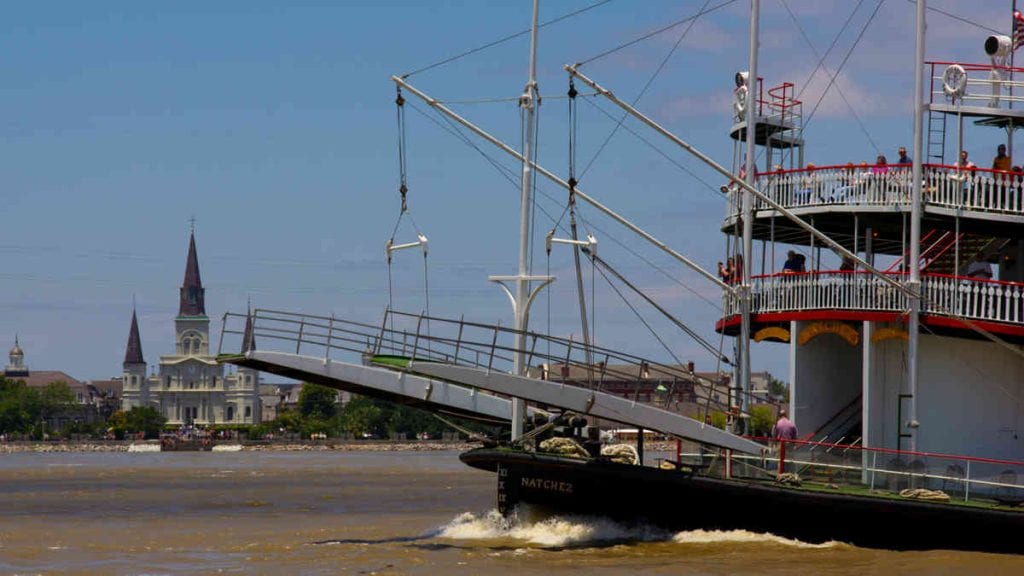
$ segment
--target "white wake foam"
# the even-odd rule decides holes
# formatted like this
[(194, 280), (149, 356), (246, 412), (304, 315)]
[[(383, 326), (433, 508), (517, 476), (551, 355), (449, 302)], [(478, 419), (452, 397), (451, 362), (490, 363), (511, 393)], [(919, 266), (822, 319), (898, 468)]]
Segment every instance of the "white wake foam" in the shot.
[(480, 540), (509, 538), (544, 547), (563, 547), (619, 541), (655, 541), (666, 540), (671, 537), (671, 533), (648, 527), (627, 527), (605, 518), (591, 517), (564, 517), (556, 516), (533, 522), (516, 519), (504, 519), (495, 509), (480, 516), (468, 512), (460, 515), (438, 531), (437, 536), (452, 539)]
[(680, 532), (671, 537), (674, 542), (688, 544), (723, 543), (731, 542), (738, 543), (770, 543), (801, 548), (831, 548), (841, 544), (837, 542), (828, 542), (820, 544), (812, 544), (793, 539), (786, 538), (767, 533), (759, 533), (742, 530), (698, 530)]
[(485, 540), (510, 539), (541, 547), (573, 547), (615, 542), (674, 542), (680, 544), (739, 543), (766, 543), (803, 548), (830, 548), (841, 544), (834, 542), (811, 544), (770, 534), (758, 533), (742, 530), (692, 530), (675, 533), (648, 526), (625, 526), (606, 518), (575, 516), (553, 516), (531, 522), (528, 514), (512, 518), (504, 518), (495, 509), (479, 516), (468, 512), (461, 514), (437, 531), (433, 536), (461, 540)]

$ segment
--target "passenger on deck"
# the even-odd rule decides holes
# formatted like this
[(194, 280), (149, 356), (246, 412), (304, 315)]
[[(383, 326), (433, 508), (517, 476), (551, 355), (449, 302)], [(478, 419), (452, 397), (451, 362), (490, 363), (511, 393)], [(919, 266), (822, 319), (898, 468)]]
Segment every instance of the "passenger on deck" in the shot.
[(728, 257), (724, 266), (722, 262), (718, 262), (718, 273), (722, 281), (727, 284), (733, 283), (735, 279), (734, 266), (734, 261), (732, 257)]
[(798, 436), (798, 431), (796, 426), (788, 417), (786, 409), (779, 410), (779, 419), (771, 431), (771, 438), (778, 440), (796, 440)]
[(885, 175), (888, 171), (888, 167), (886, 158), (883, 154), (879, 154), (876, 159), (876, 165), (871, 169), (872, 174), (877, 175)]
[(830, 198), (831, 202), (843, 202), (853, 195), (854, 189), (859, 179), (853, 162), (848, 162), (845, 167), (839, 174), (837, 178), (837, 185), (833, 191)]
[(970, 278), (981, 279), (991, 279), (993, 275), (990, 263), (985, 260), (979, 252), (974, 259), (967, 267), (965, 275)]
[(808, 162), (806, 166), (806, 170), (801, 177), (795, 200), (799, 203), (808, 203), (815, 199), (820, 201), (823, 200), (818, 192), (818, 174), (815, 172), (816, 164)]
[(1000, 144), (997, 148), (997, 156), (993, 159), (992, 170), (1011, 171), (1011, 158), (1006, 153), (1006, 144)]
[(799, 254), (791, 249), (787, 254), (787, 259), (784, 263), (782, 273), (785, 274), (792, 274), (805, 272), (805, 265), (804, 267), (805, 257), (801, 254)]
[(956, 166), (960, 168), (970, 170), (976, 168), (976, 166), (973, 162), (969, 160), (968, 155), (968, 151), (964, 150), (961, 150), (959, 159)]
[(905, 146), (900, 146), (898, 150), (898, 157), (896, 161), (897, 164), (907, 165), (912, 164), (912, 160), (907, 154)]

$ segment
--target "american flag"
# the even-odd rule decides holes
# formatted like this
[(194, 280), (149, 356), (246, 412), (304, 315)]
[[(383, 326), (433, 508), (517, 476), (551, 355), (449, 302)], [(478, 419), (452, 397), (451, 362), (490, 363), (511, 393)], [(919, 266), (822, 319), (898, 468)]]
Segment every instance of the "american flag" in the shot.
[(1024, 15), (1019, 11), (1013, 11), (1013, 32), (1012, 47), (1014, 51), (1023, 45), (1024, 45)]

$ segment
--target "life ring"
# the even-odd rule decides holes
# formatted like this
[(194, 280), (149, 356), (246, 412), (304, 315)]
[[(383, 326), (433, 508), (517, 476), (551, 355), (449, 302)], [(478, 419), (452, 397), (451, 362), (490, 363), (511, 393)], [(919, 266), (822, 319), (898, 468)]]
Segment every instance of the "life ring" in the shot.
[(745, 114), (747, 102), (748, 88), (745, 86), (739, 86), (734, 92), (734, 111), (737, 117), (741, 120), (745, 118)]
[(967, 80), (968, 82), (967, 74), (963, 67), (957, 64), (952, 64), (945, 69), (942, 76), (943, 91), (946, 96), (955, 99), (961, 99), (966, 94)]

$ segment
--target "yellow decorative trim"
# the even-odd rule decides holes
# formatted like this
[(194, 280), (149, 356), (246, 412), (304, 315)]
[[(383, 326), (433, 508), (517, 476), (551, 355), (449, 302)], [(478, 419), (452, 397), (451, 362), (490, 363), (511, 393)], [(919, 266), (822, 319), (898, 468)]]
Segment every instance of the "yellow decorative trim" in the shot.
[(772, 326), (760, 329), (754, 335), (754, 341), (757, 342), (768, 339), (772, 339), (784, 342), (790, 342), (790, 331), (784, 328)]
[(875, 331), (871, 338), (872, 342), (878, 342), (889, 339), (900, 339), (906, 341), (908, 340), (909, 336), (907, 332), (901, 328), (897, 327), (885, 327), (887, 328), (882, 328)]
[(822, 322), (815, 322), (810, 324), (800, 332), (798, 340), (799, 344), (803, 345), (819, 335), (828, 333), (835, 334), (847, 341), (851, 346), (855, 346), (859, 344), (859, 333), (848, 324), (838, 321), (824, 321)]

